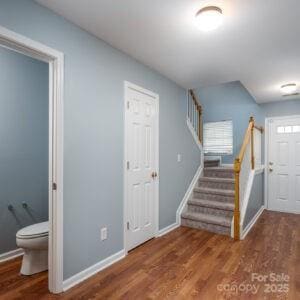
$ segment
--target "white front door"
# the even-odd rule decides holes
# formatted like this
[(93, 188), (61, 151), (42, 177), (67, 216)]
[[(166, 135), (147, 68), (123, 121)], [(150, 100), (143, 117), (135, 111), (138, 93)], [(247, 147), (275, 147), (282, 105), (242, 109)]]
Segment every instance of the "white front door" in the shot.
[(156, 233), (158, 224), (158, 96), (148, 91), (126, 82), (125, 88), (125, 167), (125, 249), (128, 251), (154, 237)]
[(268, 163), (268, 209), (285, 212), (300, 213), (300, 117), (290, 117), (292, 118), (272, 119), (269, 120), (269, 128)]

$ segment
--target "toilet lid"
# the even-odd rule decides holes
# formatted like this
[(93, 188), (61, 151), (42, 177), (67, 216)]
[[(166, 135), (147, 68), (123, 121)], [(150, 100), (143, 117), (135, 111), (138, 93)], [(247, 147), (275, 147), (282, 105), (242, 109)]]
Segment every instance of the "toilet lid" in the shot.
[(24, 228), (18, 231), (16, 236), (19, 238), (38, 237), (48, 235), (49, 231), (49, 222), (47, 221), (48, 222), (44, 222), (31, 225)]

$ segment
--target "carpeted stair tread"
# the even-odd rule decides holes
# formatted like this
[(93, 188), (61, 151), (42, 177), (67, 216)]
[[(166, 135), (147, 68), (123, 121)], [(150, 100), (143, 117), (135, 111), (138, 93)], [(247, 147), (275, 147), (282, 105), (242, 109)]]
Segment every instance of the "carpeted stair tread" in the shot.
[(208, 182), (206, 181), (214, 182), (218, 182), (231, 183), (235, 183), (235, 180), (233, 178), (229, 178), (215, 177), (201, 177), (200, 176), (199, 181)]
[(193, 188), (193, 193), (187, 202), (184, 211), (181, 215), (181, 224), (184, 226), (212, 232), (219, 234), (231, 235), (231, 227), (234, 210), (234, 198), (235, 192), (234, 188), (235, 184), (234, 175), (234, 171), (232, 167), (224, 167), (220, 166), (219, 162), (214, 160), (205, 162), (202, 176), (198, 179), (197, 186)]
[(234, 209), (234, 205), (233, 203), (229, 203), (218, 201), (211, 200), (199, 199), (195, 198), (197, 199), (190, 199), (187, 204), (201, 206), (206, 207), (219, 209), (229, 211), (233, 211)]
[(192, 220), (209, 224), (213, 224), (225, 227), (231, 227), (231, 222), (232, 218), (223, 216), (219, 216), (207, 214), (191, 212), (184, 212), (181, 217), (185, 219), (189, 219)]
[(205, 159), (204, 162), (204, 167), (216, 167), (220, 166), (220, 159)]
[(228, 196), (234, 196), (235, 194), (234, 190), (217, 189), (210, 188), (196, 187), (194, 188), (194, 192), (201, 193), (214, 194)]
[(205, 169), (214, 171), (229, 172), (234, 172), (234, 169), (229, 167), (205, 167)]

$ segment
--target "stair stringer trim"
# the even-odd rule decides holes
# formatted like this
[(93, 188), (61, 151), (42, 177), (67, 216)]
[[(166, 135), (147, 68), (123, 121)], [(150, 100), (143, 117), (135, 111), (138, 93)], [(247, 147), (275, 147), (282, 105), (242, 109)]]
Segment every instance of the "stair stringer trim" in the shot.
[(188, 117), (187, 120), (187, 126), (189, 129), (193, 137), (195, 142), (199, 148), (202, 154), (203, 150), (202, 152), (203, 149), (202, 144), (201, 144), (194, 128), (192, 124), (189, 119)]
[(195, 130), (192, 124), (189, 119), (188, 117), (186, 121), (187, 122), (187, 126), (190, 132), (193, 137), (194, 141), (198, 147), (200, 151), (200, 164), (203, 168), (204, 166), (204, 155), (203, 146), (200, 142)]
[(177, 210), (176, 215), (176, 223), (181, 225), (181, 215), (184, 211), (187, 205), (188, 200), (192, 198), (194, 188), (195, 188), (197, 184), (199, 179), (202, 175), (203, 167), (202, 163), (197, 170), (186, 192)]

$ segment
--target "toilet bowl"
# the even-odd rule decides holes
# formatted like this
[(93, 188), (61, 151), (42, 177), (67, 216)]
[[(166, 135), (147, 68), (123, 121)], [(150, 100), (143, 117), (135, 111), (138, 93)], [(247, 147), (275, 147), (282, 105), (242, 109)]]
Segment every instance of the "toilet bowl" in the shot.
[(32, 225), (26, 227), (18, 231), (16, 235), (16, 243), (19, 248), (23, 248), (24, 252), (21, 269), (21, 274), (26, 275), (30, 275), (44, 271), (48, 269), (48, 244), (49, 226), (49, 222), (43, 222)]

